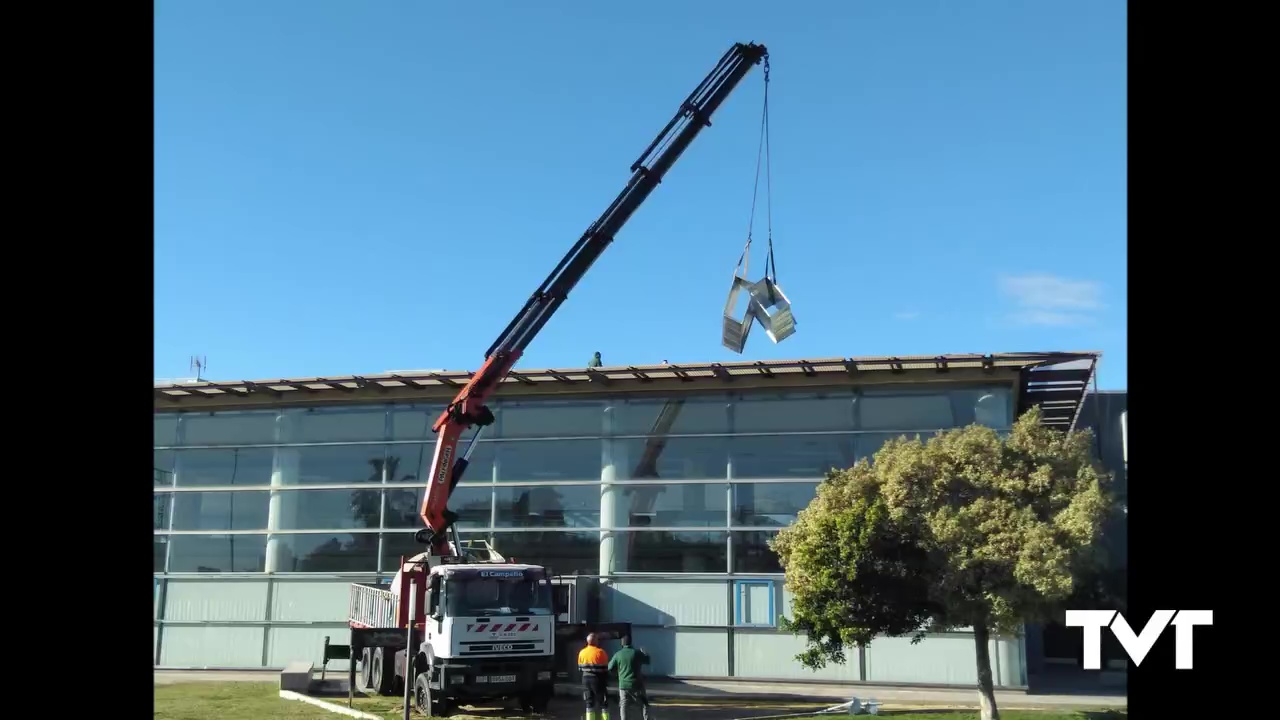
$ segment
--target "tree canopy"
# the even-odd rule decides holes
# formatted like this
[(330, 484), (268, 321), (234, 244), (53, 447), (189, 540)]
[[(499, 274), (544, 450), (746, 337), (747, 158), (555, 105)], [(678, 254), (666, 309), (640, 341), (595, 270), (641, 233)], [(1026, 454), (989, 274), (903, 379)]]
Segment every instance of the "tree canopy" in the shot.
[(990, 633), (1013, 633), (1025, 622), (1043, 618), (1073, 594), (1074, 577), (1090, 562), (1107, 511), (1106, 476), (1093, 460), (1091, 433), (1084, 431), (1067, 434), (1042, 426), (1038, 408), (1021, 416), (1006, 437), (980, 424), (947, 431), (927, 439), (901, 437), (887, 442), (869, 463), (865, 458), (849, 469), (832, 471), (820, 485), (815, 498), (791, 526), (780, 531), (772, 545), (783, 566), (794, 606), (783, 626), (807, 638), (806, 650), (797, 658), (812, 669), (846, 661), (846, 648), (881, 635), (923, 637), (925, 633), (974, 627), (985, 717), (995, 717), (987, 644)]

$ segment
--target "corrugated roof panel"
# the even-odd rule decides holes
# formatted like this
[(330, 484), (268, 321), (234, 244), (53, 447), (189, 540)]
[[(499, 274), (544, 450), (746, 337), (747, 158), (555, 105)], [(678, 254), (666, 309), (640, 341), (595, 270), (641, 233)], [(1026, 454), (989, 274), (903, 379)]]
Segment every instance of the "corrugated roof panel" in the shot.
[[(1054, 353), (1024, 353), (882, 356), (854, 358), (830, 357), (811, 359), (696, 363), (519, 370), (514, 371), (502, 382), (525, 386), (600, 386), (600, 381), (615, 382), (624, 387), (655, 380), (714, 383), (738, 377), (755, 378), (835, 375), (845, 382), (849, 372), (870, 374), (896, 372), (918, 374), (929, 371), (976, 369), (1026, 369), (1020, 405), (1043, 403), (1068, 409), (1073, 423), (1100, 352), (1058, 352)], [(264, 392), (276, 397), (349, 397), (358, 392), (431, 388), (435, 391), (457, 391), (475, 375), (470, 371), (435, 371), (426, 370), (329, 377), (280, 378), (257, 381), (155, 383), (155, 397), (175, 404), (184, 399), (214, 399), (221, 403)]]

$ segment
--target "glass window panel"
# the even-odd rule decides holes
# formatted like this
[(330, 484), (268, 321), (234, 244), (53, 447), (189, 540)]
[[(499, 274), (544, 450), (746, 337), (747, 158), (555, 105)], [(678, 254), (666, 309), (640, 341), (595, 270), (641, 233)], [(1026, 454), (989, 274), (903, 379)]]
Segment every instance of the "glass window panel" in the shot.
[[(426, 546), (415, 541), (413, 532), (389, 532), (382, 535), (383, 543), (380, 571), (384, 573), (394, 573), (401, 557), (408, 558), (428, 550)], [(499, 552), (504, 553), (509, 561), (514, 557), (522, 562), (539, 562), (535, 559), (531, 559), (519, 551), (527, 546), (525, 534), (521, 533), (512, 539), (508, 538), (503, 541), (504, 547), (495, 547)], [(460, 538), (465, 545), (469, 542), (486, 541), (490, 539), (490, 533), (460, 530)], [(527, 537), (536, 539), (541, 533), (534, 533)], [(598, 549), (598, 532), (591, 535), (596, 538), (596, 544)]]
[(565, 532), (550, 531), (544, 532), (493, 533), (491, 541), (498, 552), (510, 559), (542, 565), (553, 574), (597, 574), (599, 567), (600, 537), (599, 532)]
[(201, 413), (182, 413), (183, 444), (189, 446), (217, 445), (267, 444), (276, 442), (276, 421), (278, 412), (274, 410), (268, 411), (252, 411)]
[(288, 420), (288, 443), (385, 440), (387, 415), (384, 407), (363, 407), (359, 408), (312, 408), (284, 410), (284, 418)]
[(745, 394), (734, 403), (734, 432), (740, 433), (757, 432), (781, 432), (854, 430), (854, 395), (852, 389), (827, 393), (751, 394)]
[(154, 486), (172, 486), (174, 483), (174, 471), (175, 454), (173, 451), (163, 450), (157, 450), (153, 452), (153, 478)]
[(349, 446), (318, 446), (277, 449), (280, 454), (297, 453), (298, 473), (284, 473), (284, 484), (289, 485), (305, 484), (310, 485), (381, 483), (386, 449), (381, 445), (353, 445)]
[[(598, 532), (499, 532), (491, 533), (461, 533), (462, 540), (488, 540), (496, 550), (510, 560), (542, 565), (553, 574), (595, 574), (598, 570), (600, 538)], [(385, 533), (383, 537), (382, 573), (394, 572), (401, 557), (410, 557), (422, 551), (424, 547), (414, 541), (412, 533)]]
[[(613, 405), (615, 414), (614, 435), (648, 435), (664, 432), (670, 434), (706, 434), (730, 432), (728, 408), (729, 396), (652, 400), (621, 400)], [(664, 423), (658, 425), (660, 418)]]
[(889, 440), (905, 436), (910, 439), (918, 438), (924, 442), (934, 435), (933, 431), (926, 432), (888, 433), (868, 433), (859, 435), (856, 442), (857, 452), (857, 459), (863, 459), (874, 460), (874, 454)]
[(177, 439), (178, 415), (175, 413), (154, 414), (154, 437), (153, 441), (155, 446), (172, 446), (177, 444)]
[(869, 430), (930, 430), (953, 427), (955, 423), (951, 399), (945, 392), (935, 390), (911, 392), (905, 389), (865, 389), (861, 402), (860, 412), (861, 428)]
[(619, 541), (629, 543), (620, 571), (633, 572), (664, 572), (727, 573), (727, 534), (723, 532), (687, 532), (635, 531), (623, 534)]
[[(492, 493), (492, 486), (475, 487), (460, 484), (449, 499), (449, 509), (459, 514), (456, 526), (460, 529), (473, 528), (488, 528), (490, 524)], [(385, 520), (385, 528), (421, 528), (423, 524), (419, 517), (424, 487), (415, 488), (395, 488), (386, 490), (387, 501)]]
[(565, 402), (536, 401), (502, 402), (498, 404), (498, 425), (501, 438), (555, 437), (598, 437), (603, 433), (604, 421), (604, 402), (598, 400)]
[(378, 535), (374, 533), (362, 534), (281, 534), (273, 535), (272, 542), (278, 546), (277, 570), (283, 572), (375, 572), (378, 553)]
[(733, 475), (735, 479), (802, 478), (822, 479), (831, 468), (846, 468), (852, 466), (856, 458), (854, 435), (791, 435), (787, 436), (758, 436), (733, 438), (732, 443)]
[[(600, 440), (548, 440), (540, 441), (481, 443), (478, 445), (490, 445), (496, 454), (498, 482), (538, 481), (543, 482), (568, 481), (599, 481), (601, 477), (602, 444)], [(482, 469), (474, 466), (475, 456), (481, 452), (478, 446), (473, 459), (473, 467), (469, 468), (466, 476), (475, 479), (482, 477), (481, 473), (472, 474), (473, 470)]]
[(165, 572), (166, 555), (169, 539), (167, 536), (153, 536), (154, 572)]
[(739, 526), (784, 527), (794, 522), (799, 511), (805, 508), (815, 496), (818, 483), (743, 483), (734, 485), (733, 524)]
[(234, 449), (200, 450), (184, 450), (176, 453), (177, 484), (183, 487), (245, 485), (270, 485), (275, 451), (271, 448), (240, 448)]
[[(401, 532), (399, 533), (385, 533), (381, 535), (383, 539), (380, 572), (394, 574), (401, 558), (409, 558), (426, 551), (429, 547), (416, 541), (413, 532)], [(462, 539), (465, 540), (484, 536), (460, 533)]]
[(381, 505), (381, 490), (374, 489), (338, 490), (298, 490), (281, 492), (279, 502), (279, 530), (371, 528), (379, 528)]
[(154, 525), (153, 529), (160, 530), (169, 530), (168, 526), (172, 505), (172, 498), (170, 493), (156, 494), (153, 497), (153, 515)]
[[(387, 473), (389, 483), (416, 483), (429, 472), (429, 465), (435, 449), (434, 443), (407, 443), (388, 446)], [(496, 442), (477, 442), (462, 480), (468, 483), (487, 483), (492, 481)], [(459, 453), (466, 453), (467, 439), (459, 444)]]
[(1012, 403), (1012, 393), (1009, 387), (980, 387), (956, 389), (949, 391), (952, 408), (954, 426), (965, 426), (976, 423), (999, 429), (1007, 428), (1011, 425)]
[(733, 532), (733, 572), (738, 573), (783, 573), (782, 569), (776, 554), (768, 546), (768, 542), (777, 534), (773, 532), (752, 531), (754, 532)]
[(265, 491), (249, 491), (245, 492), (191, 492), (173, 493), (174, 530), (258, 530), (267, 528), (269, 501), (270, 492)]
[(386, 455), (387, 481), (391, 483), (412, 483), (418, 480), (421, 465), (430, 461), (433, 448), (430, 444), (390, 444), (386, 449)]
[(598, 485), (580, 486), (498, 487), (496, 502), (496, 527), (582, 527), (595, 528), (600, 526), (600, 489)]
[(267, 535), (170, 535), (171, 548), (169, 572), (177, 573), (190, 572), (264, 572)]
[(727, 523), (727, 484), (659, 484), (649, 485), (614, 485), (614, 491), (620, 494), (616, 524), (621, 527), (724, 527)]
[(391, 408), (391, 440), (404, 440), (425, 441), (432, 438), (431, 426), (445, 408), (444, 402), (437, 404), (418, 404), (396, 405)]
[(718, 479), (727, 478), (729, 439), (724, 437), (682, 438), (664, 438), (655, 437), (647, 439), (620, 439), (612, 441), (613, 453), (617, 479), (634, 479), (657, 478), (669, 480)]

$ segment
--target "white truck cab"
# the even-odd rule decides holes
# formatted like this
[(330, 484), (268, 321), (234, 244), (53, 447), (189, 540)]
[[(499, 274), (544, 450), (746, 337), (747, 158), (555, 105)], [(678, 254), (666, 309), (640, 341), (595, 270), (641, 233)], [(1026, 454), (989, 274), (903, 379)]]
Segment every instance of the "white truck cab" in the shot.
[[(553, 656), (554, 626), (551, 586), (543, 568), (533, 565), (504, 563), (500, 564), (442, 564), (429, 569), (424, 644), (430, 647), (432, 657), (437, 659), (547, 657)], [(392, 593), (397, 594), (398, 583), (393, 580)]]
[[(584, 609), (576, 593), (595, 586), (564, 578), (552, 579), (543, 566), (508, 561), (483, 541), (468, 543), (455, 540), (447, 557), (423, 553), (404, 559), (390, 583), (351, 585), (348, 609), (350, 645), (331, 644), (325, 637), (324, 660), (349, 659), (349, 694), (362, 689), (384, 695), (402, 694), (407, 677), (418, 712), (432, 718), (448, 715), (459, 706), (498, 699), (517, 699), (523, 712), (544, 712), (553, 695), (558, 666), (566, 678), (576, 674), (573, 655), (591, 632), (604, 639), (630, 634), (630, 623), (595, 622), (589, 599)], [(556, 604), (557, 589), (561, 597), (559, 609)], [(406, 673), (406, 659), (413, 660)], [(407, 628), (413, 627), (412, 642)]]
[[(474, 550), (467, 555), (442, 558), (425, 552), (405, 560), (388, 587), (353, 586), (350, 619), (353, 629), (405, 626), (412, 617), (415, 630), (410, 683), (418, 710), (429, 716), (445, 716), (459, 705), (482, 700), (516, 698), (525, 712), (543, 712), (553, 695), (556, 627), (551, 580), (542, 566), (509, 562), (487, 547), (488, 560), (478, 559)], [(406, 680), (406, 651), (402, 641), (393, 645), (380, 644), (368, 649), (364, 684), (385, 693)], [(410, 610), (410, 594), (418, 606)]]

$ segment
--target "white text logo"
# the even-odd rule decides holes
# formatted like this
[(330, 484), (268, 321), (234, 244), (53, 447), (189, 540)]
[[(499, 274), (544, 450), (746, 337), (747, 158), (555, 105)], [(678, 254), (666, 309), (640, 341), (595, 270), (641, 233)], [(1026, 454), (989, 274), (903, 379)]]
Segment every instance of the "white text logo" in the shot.
[(1175, 668), (1180, 669), (1192, 669), (1193, 647), (1193, 626), (1212, 625), (1212, 610), (1159, 610), (1154, 613), (1140, 633), (1135, 633), (1127, 621), (1119, 612), (1111, 610), (1067, 610), (1065, 625), (1073, 627), (1082, 627), (1084, 631), (1084, 650), (1083, 665), (1085, 669), (1096, 670), (1101, 668), (1101, 628), (1109, 627), (1136, 666), (1140, 664), (1168, 625), (1172, 623), (1175, 627)]

